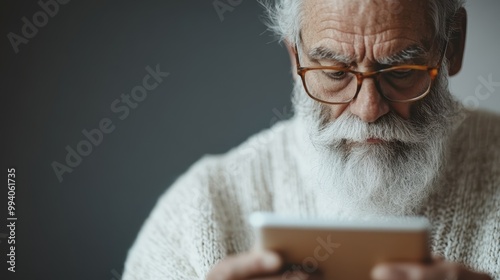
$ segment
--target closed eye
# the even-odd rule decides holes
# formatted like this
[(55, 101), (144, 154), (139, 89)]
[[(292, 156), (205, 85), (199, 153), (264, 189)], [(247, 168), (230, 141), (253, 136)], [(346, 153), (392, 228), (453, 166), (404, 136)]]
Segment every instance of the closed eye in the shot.
[(391, 78), (401, 79), (409, 77), (413, 74), (414, 74), (414, 70), (412, 69), (397, 69), (399, 70), (394, 70), (387, 72), (386, 71), (386, 75), (389, 75), (390, 79)]
[(336, 80), (341, 80), (347, 77), (347, 72), (343, 71), (325, 70), (323, 72), (324, 76), (325, 74), (328, 78)]

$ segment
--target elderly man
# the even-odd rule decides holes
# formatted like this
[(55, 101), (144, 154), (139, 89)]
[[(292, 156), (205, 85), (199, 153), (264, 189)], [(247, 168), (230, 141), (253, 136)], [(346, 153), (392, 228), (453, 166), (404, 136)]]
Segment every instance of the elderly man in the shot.
[[(489, 113), (466, 111), (453, 98), (448, 89), (448, 76), (456, 74), (461, 68), (466, 31), (466, 13), (461, 0), (279, 0), (265, 2), (270, 27), (287, 45), (296, 75), (293, 95), (294, 117), (258, 134), (225, 155), (204, 157), (187, 171), (161, 198), (140, 233), (128, 256), (123, 279), (281, 279), (282, 261), (274, 252), (255, 252), (251, 250), (254, 238), (246, 219), (252, 211), (267, 211), (304, 217), (363, 219), (384, 216), (426, 216), (431, 223), (430, 246), (436, 258), (432, 264), (389, 263), (377, 265), (372, 272), (373, 279), (500, 279), (500, 140), (500, 117)], [(296, 274), (296, 279), (306, 279)]]

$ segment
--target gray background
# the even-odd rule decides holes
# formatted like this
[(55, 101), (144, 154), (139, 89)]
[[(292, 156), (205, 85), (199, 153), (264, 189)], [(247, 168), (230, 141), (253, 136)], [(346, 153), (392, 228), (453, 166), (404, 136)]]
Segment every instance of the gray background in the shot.
[[(19, 53), (15, 54), (6, 36), (10, 31), (20, 35), (23, 15), (30, 18), (41, 9), (35, 1), (8, 1), (0, 3), (2, 23), (1, 35), (2, 126), (2, 174), (6, 175), (6, 167), (17, 167), (17, 241), (16, 278), (6, 272), (7, 242), (0, 237), (0, 276), (5, 274), (10, 279), (118, 279), (128, 249), (159, 195), (196, 160), (206, 153), (222, 153), (276, 121), (290, 116), (290, 101), (291, 79), (288, 58), (284, 48), (275, 43), (260, 20), (261, 10), (256, 1), (244, 1), (220, 19), (213, 7), (213, 1), (73, 1), (61, 6), (57, 14), (26, 44), (21, 44)], [(457, 78), (452, 79), (452, 86), (460, 100), (466, 100), (470, 106), (500, 111), (500, 86), (489, 94), (484, 87), (477, 96), (474, 91), (481, 84), (480, 77), (500, 82), (499, 34), (499, 1), (484, 1), (469, 2), (469, 35), (464, 69)], [(102, 118), (110, 118), (116, 127), (72, 172), (64, 175), (60, 183), (50, 165), (54, 160), (64, 164), (67, 144), (74, 148), (84, 137), (80, 131), (97, 128)], [(134, 86), (141, 84), (148, 65), (156, 66), (171, 74), (154, 90), (122, 121), (111, 110), (109, 105), (123, 93), (129, 93)], [(5, 233), (6, 188), (2, 188), (0, 216), (0, 233)]]

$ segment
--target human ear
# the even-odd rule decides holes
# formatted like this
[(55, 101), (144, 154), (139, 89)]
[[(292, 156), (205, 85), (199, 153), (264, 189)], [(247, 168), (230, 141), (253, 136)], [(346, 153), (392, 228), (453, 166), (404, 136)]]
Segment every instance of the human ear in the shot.
[(296, 51), (295, 46), (287, 40), (286, 39), (285, 43), (289, 56), (291, 64), (291, 72), (294, 79), (295, 80), (297, 79), (298, 75), (296, 74), (297, 70)]
[(454, 76), (460, 71), (462, 66), (465, 47), (467, 26), (467, 14), (466, 10), (462, 6), (455, 15), (455, 25), (451, 29), (450, 39), (448, 44), (447, 57), (449, 63), (449, 67), (448, 71), (450, 76)]

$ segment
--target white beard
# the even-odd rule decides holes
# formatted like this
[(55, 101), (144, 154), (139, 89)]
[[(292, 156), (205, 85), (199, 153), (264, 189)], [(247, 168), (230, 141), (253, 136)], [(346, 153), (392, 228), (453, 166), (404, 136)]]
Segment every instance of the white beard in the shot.
[[(346, 110), (341, 116), (333, 121), (328, 121), (330, 117), (329, 107), (313, 100), (307, 96), (299, 79), (295, 86), (293, 102), (295, 111), (308, 130), (309, 137), (317, 153), (314, 156), (317, 168), (311, 176), (317, 179), (315, 188), (319, 190), (318, 201), (322, 216), (341, 218), (356, 217), (416, 215), (428, 197), (434, 190), (444, 162), (445, 146), (449, 136), (453, 130), (463, 119), (462, 106), (454, 100), (449, 92), (445, 73), (441, 73), (428, 96), (415, 105), (410, 120), (405, 120), (392, 111), (372, 124), (368, 124)], [(366, 143), (369, 138), (383, 139), (385, 143)]]

